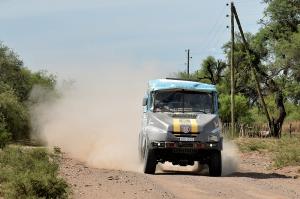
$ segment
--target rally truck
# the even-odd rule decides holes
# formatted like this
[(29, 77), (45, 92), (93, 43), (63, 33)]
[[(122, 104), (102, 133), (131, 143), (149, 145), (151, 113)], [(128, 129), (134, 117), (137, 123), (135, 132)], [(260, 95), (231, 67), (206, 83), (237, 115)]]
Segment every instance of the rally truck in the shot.
[(143, 171), (148, 174), (154, 174), (158, 163), (170, 162), (174, 165), (178, 165), (182, 166), (193, 165), (196, 161), (200, 165), (208, 165), (210, 176), (221, 176), (222, 168), (221, 152), (223, 147), (223, 139), (220, 133), (220, 124), (218, 114), (218, 105), (217, 92), (214, 85), (190, 81), (174, 79), (158, 79), (149, 81), (147, 91), (143, 100), (143, 115), (142, 128), (139, 134), (139, 143), (138, 145), (140, 157), (144, 164)]

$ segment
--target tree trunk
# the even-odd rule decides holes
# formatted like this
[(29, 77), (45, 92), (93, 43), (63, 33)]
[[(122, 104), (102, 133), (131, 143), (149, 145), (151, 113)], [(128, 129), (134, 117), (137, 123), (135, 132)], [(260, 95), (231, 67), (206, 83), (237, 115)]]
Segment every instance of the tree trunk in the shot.
[(276, 83), (272, 80), (269, 82), (271, 82), (270, 87), (276, 95), (275, 100), (279, 113), (278, 117), (276, 119), (272, 117), (272, 121), (271, 124), (269, 124), (271, 132), (271, 134), (273, 137), (280, 138), (281, 136), (282, 127), (284, 120), (286, 116), (286, 112), (285, 110), (283, 93), (282, 93), (281, 89), (279, 89)]

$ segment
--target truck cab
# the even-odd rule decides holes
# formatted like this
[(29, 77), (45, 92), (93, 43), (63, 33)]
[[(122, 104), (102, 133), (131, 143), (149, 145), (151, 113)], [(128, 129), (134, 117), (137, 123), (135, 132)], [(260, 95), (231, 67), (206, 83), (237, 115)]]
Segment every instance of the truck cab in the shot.
[(217, 92), (214, 85), (190, 81), (171, 79), (159, 79), (149, 81), (147, 91), (143, 100), (143, 115), (142, 128), (139, 134), (139, 151), (140, 157), (144, 164), (144, 173), (151, 174), (155, 173), (157, 163), (171, 162), (174, 165), (186, 166), (191, 165), (196, 161), (200, 164), (207, 164), (209, 168), (209, 172), (210, 176), (220, 176), (222, 172), (221, 152), (223, 147), (223, 139), (220, 133), (220, 124), (218, 114), (218, 105)]

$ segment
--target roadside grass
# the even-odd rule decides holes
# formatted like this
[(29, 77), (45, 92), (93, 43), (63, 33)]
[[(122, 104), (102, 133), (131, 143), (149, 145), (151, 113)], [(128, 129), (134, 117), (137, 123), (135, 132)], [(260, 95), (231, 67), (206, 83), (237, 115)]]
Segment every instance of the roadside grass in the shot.
[(16, 146), (10, 146), (0, 151), (0, 198), (47, 198), (68, 198), (69, 189), (67, 183), (62, 178), (58, 177), (58, 161), (59, 155), (54, 153), (49, 152), (43, 148), (27, 148)]
[(235, 143), (236, 142), (241, 152), (245, 152), (258, 151), (258, 152), (271, 155), (273, 161), (273, 165), (275, 168), (279, 168), (287, 166), (300, 166), (300, 135), (295, 135), (291, 137), (285, 134), (284, 133), (281, 139), (269, 138), (239, 138), (235, 139)]

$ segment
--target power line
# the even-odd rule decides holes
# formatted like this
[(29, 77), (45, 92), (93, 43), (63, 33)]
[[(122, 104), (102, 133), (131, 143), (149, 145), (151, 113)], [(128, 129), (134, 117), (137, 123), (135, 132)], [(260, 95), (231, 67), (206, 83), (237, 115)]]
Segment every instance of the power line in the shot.
[(217, 28), (221, 25), (223, 21), (220, 19), (224, 19), (223, 15), (225, 15), (225, 11), (227, 7), (226, 4), (222, 9), (220, 13), (216, 19), (216, 20), (211, 28), (208, 32), (208, 33), (210, 36), (206, 39), (204, 44), (203, 45), (201, 52), (202, 50), (202, 52), (207, 51), (208, 47), (211, 47), (212, 40), (215, 40), (218, 33), (217, 29), (215, 28)]

